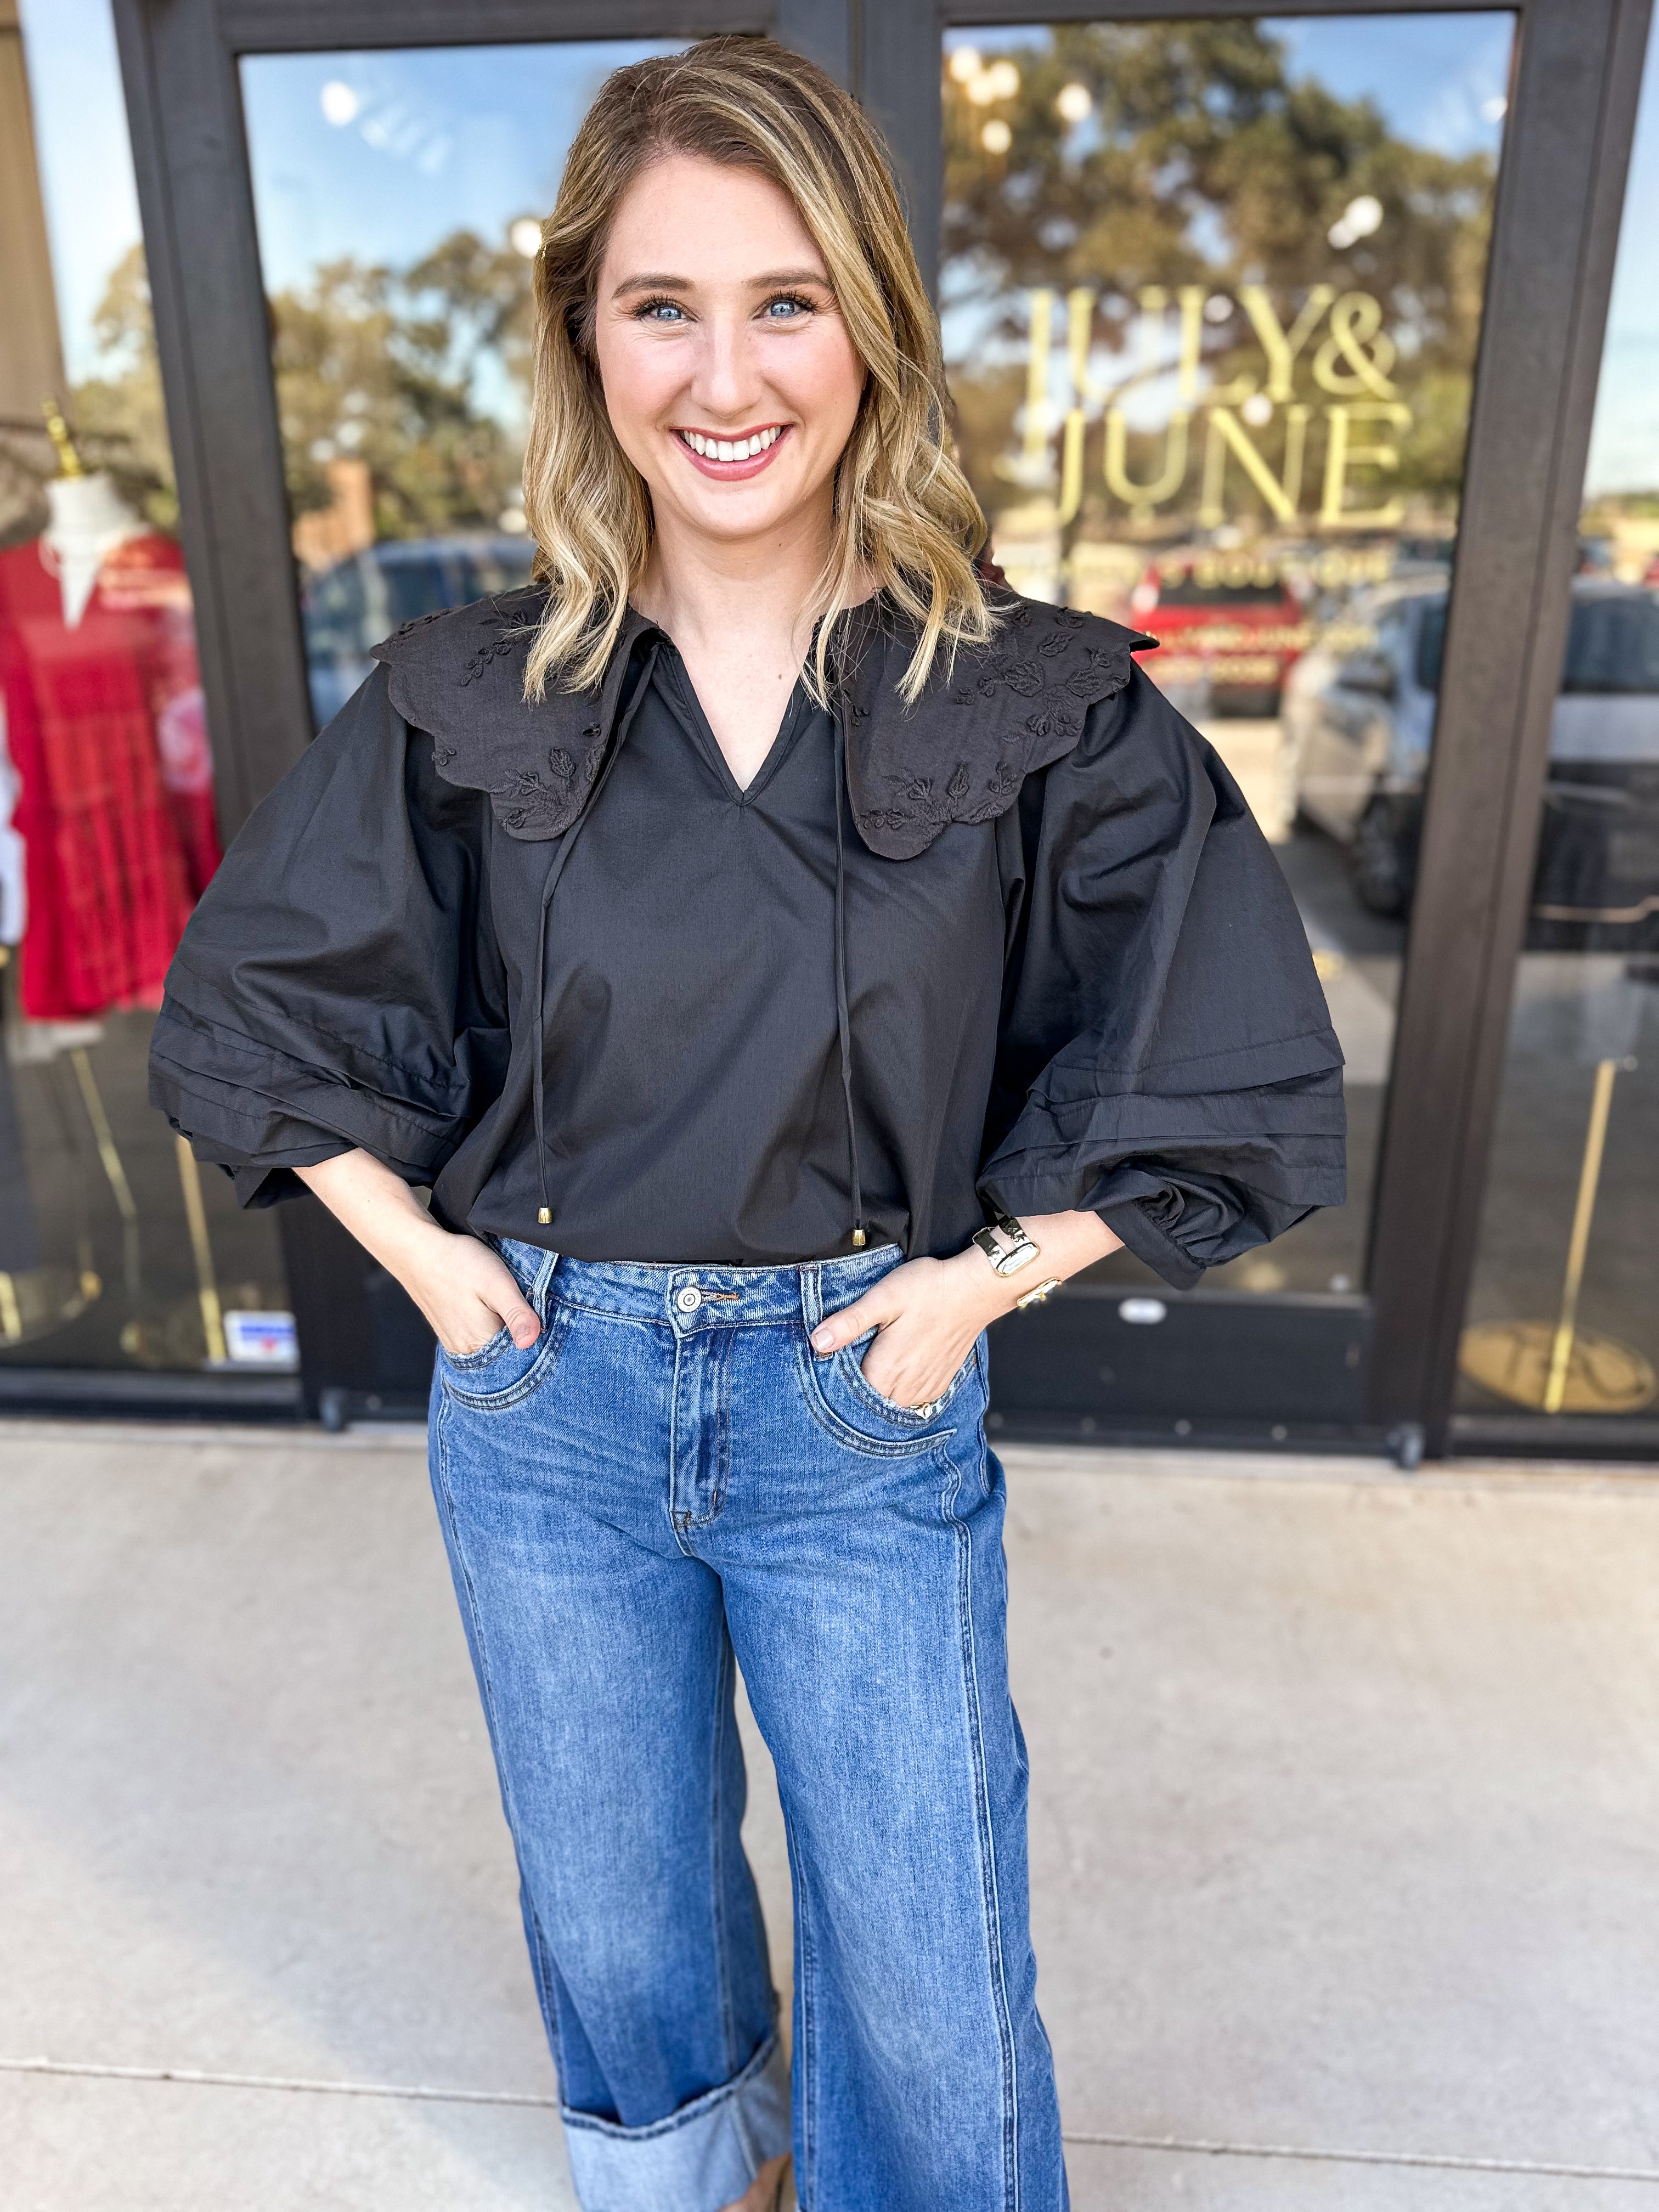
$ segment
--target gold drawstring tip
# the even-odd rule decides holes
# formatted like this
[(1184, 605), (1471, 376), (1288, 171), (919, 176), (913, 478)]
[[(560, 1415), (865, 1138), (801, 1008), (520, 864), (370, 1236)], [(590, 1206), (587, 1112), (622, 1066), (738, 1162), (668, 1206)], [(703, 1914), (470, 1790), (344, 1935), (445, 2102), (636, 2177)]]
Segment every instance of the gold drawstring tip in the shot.
[(866, 1248), (867, 1241), (866, 1231), (862, 1227), (855, 1227), (853, 1231), (852, 1239), (854, 1249), (861, 1250)]
[(539, 1225), (550, 1225), (552, 1218), (550, 1209), (544, 1206), (538, 1208), (537, 1218)]

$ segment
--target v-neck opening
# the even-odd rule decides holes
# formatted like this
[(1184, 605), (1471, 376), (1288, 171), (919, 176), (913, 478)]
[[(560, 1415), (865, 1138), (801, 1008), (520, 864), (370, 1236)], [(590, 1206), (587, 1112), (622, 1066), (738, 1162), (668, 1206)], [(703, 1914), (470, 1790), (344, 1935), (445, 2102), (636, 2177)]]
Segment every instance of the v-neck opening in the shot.
[(808, 702), (802, 678), (799, 674), (787, 702), (772, 743), (746, 785), (738, 783), (712, 728), (681, 653), (667, 639), (667, 648), (658, 665), (666, 677), (676, 703), (690, 723), (696, 742), (723, 782), (728, 797), (741, 805), (754, 799), (781, 766), (798, 735), (803, 708)]

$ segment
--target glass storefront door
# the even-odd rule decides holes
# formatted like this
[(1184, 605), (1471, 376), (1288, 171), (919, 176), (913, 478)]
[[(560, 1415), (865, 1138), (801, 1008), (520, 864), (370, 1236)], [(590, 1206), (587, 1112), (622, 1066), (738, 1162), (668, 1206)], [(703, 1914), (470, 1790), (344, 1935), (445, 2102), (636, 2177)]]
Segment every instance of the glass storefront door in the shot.
[[(1071, 1413), (1183, 1426), (1275, 1405), (1288, 1423), (1354, 1419), (1364, 1382), (1365, 1255), (1431, 751), (1515, 27), (1507, 11), (1032, 25), (947, 32), (944, 43), (945, 189), (941, 311), (960, 442), (1003, 568), (1020, 590), (1126, 621), (1160, 641), (1143, 665), (1212, 743), (1246, 794), (1296, 896), (1346, 1059), (1350, 1198), (1176, 1299), (1128, 1254), (1114, 1255), (1045, 1320), (1075, 1364)], [(1060, 1369), (1050, 1359), (1030, 1389), (1052, 1403)]]
[(244, 1383), (243, 1402), (295, 1403), (295, 1333), (277, 1240), (270, 1217), (240, 1213), (225, 1178), (198, 1165), (146, 1100), (146, 1055), (165, 971), (191, 909), (219, 860), (219, 828), (191, 599), (177, 535), (178, 504), (107, 0), (27, 0), (0, 15), (0, 1403), (70, 1401), (93, 1389), (88, 1370), (107, 1370), (116, 1393), (155, 1404), (192, 1398), (184, 1378), (210, 1375)]
[(1476, 1264), (1459, 1358), (1458, 1408), (1467, 1425), (1522, 1434), (1545, 1449), (1552, 1434), (1606, 1449), (1659, 1416), (1659, 1289), (1653, 1257), (1659, 1230), (1659, 60), (1650, 50), (1586, 480), (1565, 657), (1549, 741), (1549, 761), (1524, 944), (1516, 979), (1504, 1073)]

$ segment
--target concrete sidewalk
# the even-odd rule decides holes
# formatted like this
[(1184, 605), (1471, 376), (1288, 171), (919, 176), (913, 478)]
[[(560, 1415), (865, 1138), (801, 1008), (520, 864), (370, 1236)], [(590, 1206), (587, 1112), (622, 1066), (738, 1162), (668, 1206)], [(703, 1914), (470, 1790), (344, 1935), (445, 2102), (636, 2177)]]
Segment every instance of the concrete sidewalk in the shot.
[[(1036, 1936), (1079, 2211), (1659, 2212), (1659, 1477), (1605, 1472), (1463, 1468), (1406, 1478), (1363, 1461), (1213, 1459), (1016, 1449), (1007, 1452), (1015, 1687), (1030, 1746)], [(511, 1856), (416, 1440), (9, 1425), (0, 1439), (0, 2212), (553, 2212), (573, 2206), (518, 1919)], [(751, 1729), (752, 1840), (782, 1978), (788, 1966), (788, 1886), (775, 1796)]]

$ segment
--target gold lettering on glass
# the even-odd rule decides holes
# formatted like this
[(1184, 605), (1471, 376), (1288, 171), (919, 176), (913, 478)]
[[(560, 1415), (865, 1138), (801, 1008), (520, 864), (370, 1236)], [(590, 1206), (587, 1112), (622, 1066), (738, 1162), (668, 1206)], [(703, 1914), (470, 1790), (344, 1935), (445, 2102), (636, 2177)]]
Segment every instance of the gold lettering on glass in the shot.
[(1229, 408), (1215, 405), (1207, 410), (1204, 479), (1198, 518), (1201, 528), (1217, 527), (1225, 520), (1223, 501), (1228, 451), (1236, 456), (1276, 520), (1287, 523), (1294, 520), (1299, 500), (1306, 425), (1310, 410), (1297, 403), (1285, 409), (1285, 437), (1283, 475), (1277, 480), (1243, 424)]
[[(1316, 354), (1312, 368), (1315, 379), (1323, 390), (1338, 398), (1357, 397), (1368, 392), (1378, 399), (1395, 400), (1398, 392), (1387, 376), (1397, 356), (1393, 341), (1382, 331), (1382, 312), (1380, 302), (1370, 295), (1352, 291), (1336, 300), (1330, 312), (1329, 335)], [(1345, 375), (1336, 366), (1339, 356), (1348, 364), (1350, 374)]]
[(1281, 325), (1265, 288), (1259, 284), (1242, 284), (1237, 294), (1261, 345), (1268, 370), (1267, 397), (1277, 404), (1294, 399), (1294, 367), (1297, 360), (1335, 296), (1333, 287), (1322, 283), (1315, 285), (1288, 331)]
[(1158, 507), (1176, 495), (1185, 480), (1188, 465), (1189, 413), (1182, 410), (1171, 415), (1165, 433), (1164, 465), (1159, 474), (1146, 483), (1138, 483), (1129, 478), (1127, 463), (1127, 422), (1121, 408), (1109, 409), (1105, 417), (1104, 477), (1109, 491), (1129, 507), (1136, 521), (1148, 520)]
[(1054, 295), (1049, 288), (1034, 288), (1029, 297), (1028, 350), (1022, 463), (1022, 473), (1030, 478), (1036, 477), (1045, 464), (1049, 430), (1048, 384)]
[(1389, 422), (1402, 431), (1411, 426), (1412, 411), (1398, 400), (1333, 404), (1324, 410), (1328, 423), (1323, 492), (1320, 514), (1321, 526), (1329, 529), (1395, 528), (1404, 518), (1405, 502), (1400, 495), (1370, 509), (1352, 510), (1345, 508), (1348, 471), (1358, 465), (1393, 471), (1400, 466), (1398, 446), (1390, 440), (1358, 445), (1351, 434), (1353, 423)]
[[(1024, 412), (1018, 456), (1000, 467), (1036, 496), (1046, 528), (1066, 527), (1083, 512), (1088, 473), (1087, 445), (1097, 422), (1102, 434), (1099, 482), (1143, 528), (1186, 489), (1195, 449), (1201, 457), (1196, 522), (1212, 530), (1260, 505), (1273, 523), (1288, 526), (1302, 517), (1310, 462), (1310, 424), (1322, 425), (1325, 440), (1314, 516), (1323, 530), (1397, 527), (1406, 509), (1401, 495), (1369, 507), (1352, 506), (1354, 471), (1398, 471), (1403, 436), (1414, 419), (1391, 376), (1399, 356), (1375, 295), (1316, 283), (1287, 319), (1264, 284), (1241, 283), (1236, 294), (1260, 350), (1260, 371), (1238, 364), (1237, 340), (1224, 349), (1231, 376), (1206, 384), (1207, 331), (1234, 320), (1231, 301), (1199, 284), (1139, 286), (1130, 315), (1133, 351), (1115, 381), (1101, 385), (1094, 348), (1100, 292), (1088, 284), (1068, 287), (1064, 296), (1064, 391), (1054, 388), (1061, 296), (1050, 286), (1029, 290)], [(1128, 393), (1172, 378), (1176, 402), (1158, 431), (1131, 422)], [(1296, 394), (1299, 373), (1332, 400), (1317, 410)], [(1139, 428), (1141, 442), (1131, 472), (1131, 436)], [(1365, 435), (1371, 426), (1387, 426), (1393, 436)], [(1176, 324), (1171, 353), (1168, 323), (1172, 308)]]

